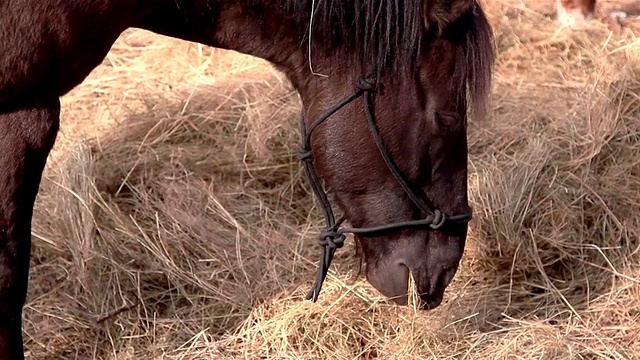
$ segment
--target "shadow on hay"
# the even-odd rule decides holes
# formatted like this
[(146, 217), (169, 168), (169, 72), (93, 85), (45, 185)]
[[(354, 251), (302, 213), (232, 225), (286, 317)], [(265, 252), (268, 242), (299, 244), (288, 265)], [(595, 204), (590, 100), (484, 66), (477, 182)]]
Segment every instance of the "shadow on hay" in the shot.
[(64, 358), (83, 353), (102, 359), (110, 354), (126, 354), (136, 348), (161, 354), (187, 344), (197, 336), (216, 337), (234, 330), (258, 304), (273, 297), (301, 296), (315, 275), (315, 267), (305, 259), (316, 259), (317, 246), (306, 233), (314, 233), (319, 222), (311, 197), (300, 181), (301, 173), (297, 158), (298, 137), (297, 133), (298, 99), (294, 92), (283, 84), (249, 83), (240, 85), (198, 89), (198, 93), (179, 94), (174, 102), (165, 98), (147, 99), (147, 109), (133, 113), (116, 126), (113, 131), (77, 148), (43, 186), (34, 226), (37, 239), (35, 244), (30, 301), (27, 311), (27, 332), (33, 340), (28, 348), (40, 357)]

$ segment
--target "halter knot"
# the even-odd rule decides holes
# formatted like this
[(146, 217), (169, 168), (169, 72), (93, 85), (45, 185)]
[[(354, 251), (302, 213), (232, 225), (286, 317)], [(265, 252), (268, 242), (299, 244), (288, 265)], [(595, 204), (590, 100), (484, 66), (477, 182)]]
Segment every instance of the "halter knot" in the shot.
[(372, 91), (375, 87), (375, 80), (372, 78), (359, 78), (356, 83), (356, 86), (358, 90), (365, 91)]
[(311, 151), (309, 150), (304, 149), (300, 149), (298, 156), (299, 156), (299, 160), (303, 162), (309, 162), (313, 161), (313, 157)]
[(433, 218), (431, 221), (430, 228), (434, 230), (437, 230), (443, 227), (447, 221), (447, 216), (439, 210), (434, 208), (433, 213)]
[(338, 249), (344, 246), (345, 239), (345, 235), (337, 232), (334, 230), (328, 230), (320, 234), (318, 242), (321, 246), (326, 247), (333, 249)]

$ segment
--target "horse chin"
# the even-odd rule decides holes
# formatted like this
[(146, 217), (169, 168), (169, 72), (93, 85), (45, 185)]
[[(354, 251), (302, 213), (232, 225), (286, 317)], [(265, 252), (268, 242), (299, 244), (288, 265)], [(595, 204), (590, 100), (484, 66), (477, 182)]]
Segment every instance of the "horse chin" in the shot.
[(405, 266), (401, 264), (385, 264), (382, 260), (374, 265), (367, 265), (366, 277), (369, 283), (380, 292), (380, 293), (399, 305), (407, 305), (408, 299), (409, 269)]

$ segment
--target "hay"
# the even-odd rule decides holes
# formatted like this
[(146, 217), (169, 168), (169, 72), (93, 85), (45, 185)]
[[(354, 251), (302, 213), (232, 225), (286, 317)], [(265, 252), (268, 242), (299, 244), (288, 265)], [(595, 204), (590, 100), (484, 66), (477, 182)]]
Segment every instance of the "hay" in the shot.
[(362, 279), (356, 279), (351, 247), (340, 251), (317, 305), (302, 299), (314, 277), (319, 252), (313, 240), (322, 222), (304, 183), (296, 156), (298, 99), (285, 80), (262, 61), (136, 31), (124, 33), (106, 60), (83, 85), (64, 98), (63, 131), (48, 166), (36, 207), (31, 280), (25, 315), (26, 346), (31, 359), (83, 358), (110, 359), (256, 359), (373, 359), (510, 359), (639, 358), (640, 297), (640, 122), (640, 48), (632, 27), (612, 35), (606, 26), (596, 24), (581, 32), (560, 32), (535, 2), (490, 3), (489, 12), (499, 45), (490, 121), (470, 124), (470, 195), (475, 214), (463, 263), (440, 308), (427, 312), (391, 305)]

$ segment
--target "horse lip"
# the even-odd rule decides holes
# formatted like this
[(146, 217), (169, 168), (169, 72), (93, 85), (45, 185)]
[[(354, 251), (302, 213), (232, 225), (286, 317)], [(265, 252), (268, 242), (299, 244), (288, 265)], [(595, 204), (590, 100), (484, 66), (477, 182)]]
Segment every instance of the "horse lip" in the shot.
[(408, 294), (409, 284), (410, 268), (401, 262), (398, 265), (403, 273), (402, 275), (403, 287), (402, 285), (403, 293), (399, 295), (392, 296), (389, 298), (398, 305), (408, 305)]
[(372, 286), (381, 294), (394, 303), (398, 305), (406, 305), (408, 302), (407, 292), (409, 284), (409, 268), (401, 263), (397, 262), (383, 269), (377, 269), (375, 278), (370, 277), (371, 273), (367, 272), (367, 279)]
[(403, 279), (404, 283), (402, 287), (403, 289), (403, 294), (390, 297), (388, 298), (393, 301), (396, 305), (404, 306), (408, 305), (409, 301), (409, 286), (411, 286), (410, 281), (411, 269), (405, 262), (401, 261), (396, 264), (403, 270)]
[(443, 298), (443, 296), (430, 297), (431, 296), (424, 296), (426, 297), (421, 297), (423, 302), (423, 310), (432, 310), (436, 308), (441, 305)]
[(405, 294), (389, 298), (392, 301), (397, 305), (404, 306), (408, 304), (408, 295), (406, 294)]

